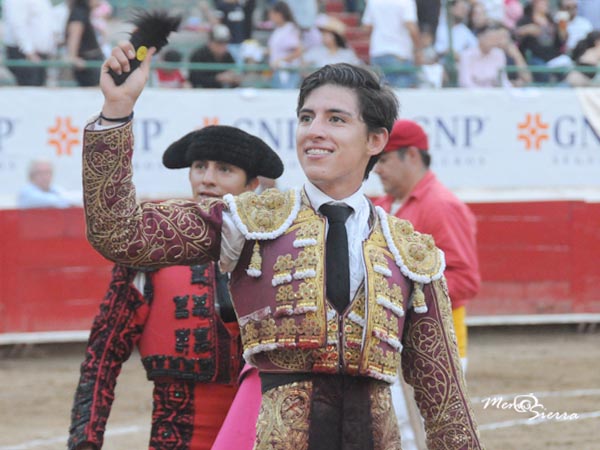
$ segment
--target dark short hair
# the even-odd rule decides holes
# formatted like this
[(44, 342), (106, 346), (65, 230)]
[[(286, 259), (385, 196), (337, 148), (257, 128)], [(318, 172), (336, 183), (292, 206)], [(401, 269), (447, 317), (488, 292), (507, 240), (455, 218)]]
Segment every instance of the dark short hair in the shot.
[[(429, 168), (431, 163), (431, 155), (428, 150), (417, 149), (419, 152), (419, 154), (423, 163), (426, 168)], [(408, 149), (408, 147), (404, 147), (397, 150), (396, 152), (399, 158), (403, 160)]]
[[(345, 63), (325, 65), (305, 78), (300, 88), (296, 112), (298, 116), (309, 94), (314, 90), (325, 85), (330, 85), (346, 87), (357, 93), (360, 117), (365, 122), (368, 132), (379, 132), (383, 127), (390, 133), (398, 115), (399, 103), (392, 89), (382, 83), (378, 75), (369, 69)], [(365, 171), (364, 178), (366, 179), (381, 154), (371, 157)]]

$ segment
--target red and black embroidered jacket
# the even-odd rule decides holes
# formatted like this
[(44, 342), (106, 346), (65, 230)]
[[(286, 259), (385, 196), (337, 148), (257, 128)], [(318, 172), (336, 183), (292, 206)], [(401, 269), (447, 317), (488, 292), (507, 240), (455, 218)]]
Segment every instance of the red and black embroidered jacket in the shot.
[(160, 382), (176, 382), (234, 384), (241, 365), (239, 331), (231, 332), (231, 321), (236, 321), (228, 291), (226, 275), (220, 274), (214, 263), (189, 267), (178, 266), (147, 273), (143, 294), (132, 284), (138, 271), (118, 265), (114, 268), (109, 289), (100, 306), (100, 311), (94, 320), (73, 405), (68, 449), (76, 449), (82, 442), (93, 443), (98, 449), (102, 446), (105, 427), (114, 397), (115, 385), (122, 366), (137, 345), (149, 380)]

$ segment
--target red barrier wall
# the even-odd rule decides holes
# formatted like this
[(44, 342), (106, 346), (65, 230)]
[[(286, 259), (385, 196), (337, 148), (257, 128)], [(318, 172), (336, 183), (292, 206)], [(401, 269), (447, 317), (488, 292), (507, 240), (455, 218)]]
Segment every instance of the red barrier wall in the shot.
[(60, 210), (0, 210), (0, 329), (0, 333), (15, 332), (77, 330), (89, 329), (109, 281), (111, 264), (92, 249), (85, 239), (85, 224), (82, 208)]
[[(477, 217), (479, 230), (478, 241), (483, 284), (479, 295), (469, 304), (470, 315), (600, 312), (600, 272), (597, 263), (600, 252), (600, 204), (570, 201), (497, 203), (478, 203), (470, 205)], [(112, 264), (97, 254), (85, 240), (85, 226), (82, 209), (61, 210), (1, 210), (0, 216), (0, 333), (40, 331), (84, 330), (89, 328), (108, 283)]]

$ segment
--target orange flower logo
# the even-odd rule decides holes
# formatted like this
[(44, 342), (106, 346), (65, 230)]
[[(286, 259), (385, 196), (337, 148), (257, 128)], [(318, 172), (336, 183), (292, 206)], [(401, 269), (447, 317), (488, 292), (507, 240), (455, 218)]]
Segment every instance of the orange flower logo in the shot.
[(71, 124), (71, 117), (60, 118), (62, 117), (57, 117), (55, 123), (52, 127), (48, 128), (49, 138), (47, 143), (55, 147), (56, 153), (58, 155), (71, 155), (73, 146), (77, 146), (82, 145), (79, 136), (79, 128)]
[(519, 140), (524, 141), (526, 150), (528, 151), (534, 149), (539, 152), (542, 142), (549, 139), (549, 135), (546, 133), (549, 127), (548, 123), (543, 122), (541, 118), (541, 114), (537, 113), (538, 114), (527, 114), (524, 122), (518, 124), (519, 131), (518, 138)]

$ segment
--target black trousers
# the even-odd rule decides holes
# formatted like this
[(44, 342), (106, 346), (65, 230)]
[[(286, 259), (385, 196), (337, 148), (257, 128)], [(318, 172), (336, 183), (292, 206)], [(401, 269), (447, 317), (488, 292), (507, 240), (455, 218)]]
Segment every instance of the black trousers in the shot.
[[(15, 77), (16, 81), (19, 86), (45, 86), (46, 80), (47, 72), (45, 67), (8, 67)], [(7, 59), (20, 60), (25, 60), (27, 56), (16, 47), (6, 46), (6, 55)], [(48, 59), (48, 55), (42, 54), (38, 54), (39, 57), (44, 60)]]

